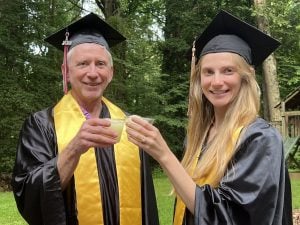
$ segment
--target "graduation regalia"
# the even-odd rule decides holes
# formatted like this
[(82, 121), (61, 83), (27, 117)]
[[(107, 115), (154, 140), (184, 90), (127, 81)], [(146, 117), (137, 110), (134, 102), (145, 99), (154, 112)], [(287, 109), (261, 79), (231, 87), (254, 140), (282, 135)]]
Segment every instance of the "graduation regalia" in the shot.
[[(21, 214), (30, 225), (50, 224), (57, 225), (60, 224), (77, 224), (76, 192), (75, 185), (76, 180), (73, 178), (67, 188), (62, 192), (56, 164), (58, 155), (58, 148), (53, 115), (53, 107), (52, 107), (33, 114), (25, 121), (20, 134), (15, 167), (14, 170), (12, 184), (15, 197), (18, 208)], [(118, 187), (117, 170), (115, 162), (115, 157), (114, 146), (105, 149), (95, 148), (95, 155), (99, 174), (101, 174), (99, 182), (101, 186), (101, 191), (103, 218), (105, 225), (118, 225), (120, 218), (120, 211), (119, 190), (123, 187)], [(142, 225), (158, 224), (158, 217), (154, 190), (151, 173), (148, 162), (148, 156), (144, 151), (140, 151), (140, 174), (141, 196), (140, 196), (142, 211)], [(110, 118), (110, 112), (103, 102), (103, 107), (100, 118)], [(130, 174), (125, 178), (130, 182)], [(93, 212), (97, 214), (101, 212)]]
[(247, 128), (243, 136), (239, 147), (230, 167), (220, 183), (219, 188), (213, 188), (208, 185), (200, 186), (196, 186), (195, 213), (193, 217), (187, 209), (185, 212), (184, 225), (249, 225), (263, 225), (267, 224), (274, 225), (291, 225), (291, 215), (292, 211), (291, 206), (291, 195), (290, 182), (283, 155), (283, 144), (279, 132), (264, 120), (259, 118)]
[[(57, 160), (59, 155), (75, 136), (86, 118), (84, 110), (73, 97), (67, 87), (67, 77), (68, 73), (67, 60), (68, 51), (78, 45), (85, 43), (93, 43), (103, 46), (110, 54), (110, 47), (125, 40), (124, 36), (101, 19), (95, 14), (91, 13), (72, 23), (45, 39), (49, 43), (59, 49), (64, 51), (63, 74), (65, 96), (53, 107), (34, 113), (25, 120), (20, 134), (12, 182), (13, 190), (19, 212), (30, 225), (64, 225), (68, 224), (93, 225), (159, 225), (156, 201), (151, 173), (148, 162), (148, 156), (135, 145), (128, 141), (125, 129), (123, 129), (120, 141), (112, 146), (104, 148), (91, 148), (82, 154), (72, 177), (66, 188), (62, 191), (57, 165)], [(100, 118), (120, 118), (124, 120), (126, 116), (122, 110), (103, 97), (98, 101), (102, 103)]]
[[(189, 212), (179, 197), (177, 199), (174, 216), (174, 225), (181, 225), (283, 225), (292, 225), (291, 193), (290, 182), (284, 158), (282, 137), (279, 132), (264, 120), (258, 117), (253, 123), (243, 128), (239, 138), (232, 137), (238, 147), (230, 161), (223, 177), (220, 181), (219, 186), (213, 187), (209, 185), (209, 179), (200, 182), (196, 181), (195, 203), (194, 216)], [(203, 32), (196, 38), (193, 48), (192, 70), (194, 70), (195, 65), (201, 58), (207, 54), (228, 52), (240, 55), (248, 64), (254, 67), (258, 66), (281, 44), (273, 38), (225, 11), (221, 10)], [(233, 146), (224, 146), (224, 153), (228, 148), (232, 149)], [(197, 155), (196, 164), (198, 159), (202, 155)]]

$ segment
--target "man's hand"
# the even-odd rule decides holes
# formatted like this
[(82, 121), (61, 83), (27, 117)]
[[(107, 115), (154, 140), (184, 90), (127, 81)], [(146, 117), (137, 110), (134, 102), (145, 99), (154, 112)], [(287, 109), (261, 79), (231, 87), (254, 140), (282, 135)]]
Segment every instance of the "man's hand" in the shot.
[(82, 154), (86, 152), (89, 148), (94, 147), (106, 147), (115, 144), (117, 141), (117, 133), (110, 128), (110, 121), (106, 119), (93, 118), (85, 121), (76, 135), (71, 141), (67, 147), (71, 149), (77, 153)]

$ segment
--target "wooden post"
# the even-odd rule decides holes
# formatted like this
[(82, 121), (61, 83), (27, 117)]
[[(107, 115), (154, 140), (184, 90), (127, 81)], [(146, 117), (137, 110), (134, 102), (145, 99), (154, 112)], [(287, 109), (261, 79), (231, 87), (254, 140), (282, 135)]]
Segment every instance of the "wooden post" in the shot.
[(287, 128), (286, 124), (287, 120), (286, 122), (285, 107), (285, 103), (283, 100), (281, 103), (281, 111), (282, 129), (281, 127), (282, 135), (285, 139), (287, 135), (287, 133), (286, 126)]

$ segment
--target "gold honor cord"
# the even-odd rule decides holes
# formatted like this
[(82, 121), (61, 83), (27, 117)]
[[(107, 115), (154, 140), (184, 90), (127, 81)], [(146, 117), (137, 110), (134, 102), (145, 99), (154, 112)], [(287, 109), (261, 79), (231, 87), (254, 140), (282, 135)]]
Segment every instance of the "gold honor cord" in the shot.
[[(183, 202), (181, 198), (177, 195), (176, 198), (176, 204), (175, 208), (174, 221), (173, 225), (182, 225), (185, 212), (186, 206)], [(196, 181), (197, 185), (199, 185), (210, 184), (214, 177), (213, 177), (215, 173), (213, 172), (206, 177), (204, 177)], [(241, 131), (243, 128), (243, 126), (242, 126), (238, 128), (237, 128), (233, 135), (232, 140), (233, 138), (233, 146), (229, 145), (227, 149), (232, 149), (236, 144)], [(200, 154), (200, 149), (199, 149), (196, 154), (197, 157), (195, 157), (193, 164), (190, 171), (190, 175), (192, 175), (194, 173)], [(217, 168), (213, 168), (213, 171), (216, 171)]]
[[(104, 225), (103, 221), (100, 184), (94, 148), (90, 148), (86, 153), (82, 155), (74, 174), (75, 179), (76, 201), (79, 224), (83, 224)], [(132, 206), (132, 199), (135, 199), (137, 209), (132, 213), (127, 213), (126, 217), (137, 217), (141, 221), (141, 209), (140, 174), (140, 160), (138, 147), (127, 141), (126, 132), (123, 131), (121, 141), (114, 146), (115, 152), (117, 172), (118, 174), (120, 205), (120, 212)], [(54, 117), (59, 153), (63, 150), (77, 133), (85, 119), (80, 107), (71, 94), (70, 90), (54, 108)], [(121, 110), (105, 99), (103, 99), (109, 110), (112, 118), (125, 118), (125, 114)], [(120, 176), (125, 176), (130, 174), (130, 179), (121, 180)], [(122, 223), (124, 215), (120, 214), (121, 225), (125, 225), (127, 223)], [(118, 160), (119, 156), (119, 153), (124, 154), (122, 157), (123, 161)], [(128, 181), (131, 188), (129, 192), (126, 181)], [(134, 224), (142, 224), (141, 223), (131, 223)], [(131, 167), (127, 167), (129, 163)], [(131, 160), (128, 159), (130, 155)]]

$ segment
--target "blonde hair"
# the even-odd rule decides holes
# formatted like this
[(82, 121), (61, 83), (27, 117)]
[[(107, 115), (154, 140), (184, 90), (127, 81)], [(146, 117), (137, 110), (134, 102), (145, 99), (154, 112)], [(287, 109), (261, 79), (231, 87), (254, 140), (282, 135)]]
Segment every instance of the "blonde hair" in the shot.
[[(209, 184), (214, 187), (218, 186), (220, 181), (225, 173), (229, 163), (237, 148), (236, 146), (228, 150), (225, 146), (234, 146), (235, 144), (232, 139), (233, 134), (238, 127), (249, 125), (258, 115), (260, 104), (259, 102), (260, 94), (257, 82), (255, 78), (255, 73), (254, 68), (247, 63), (243, 58), (236, 54), (232, 53), (232, 60), (237, 65), (238, 71), (241, 77), (241, 86), (238, 94), (227, 110), (223, 123), (219, 127), (220, 129), (213, 140), (209, 144), (204, 152), (201, 152), (201, 156), (193, 174), (191, 174), (194, 180), (200, 180), (210, 176)], [(214, 109), (212, 105), (203, 94), (200, 83), (201, 83), (201, 60), (198, 61), (194, 74), (192, 74), (190, 99), (191, 111), (187, 131), (187, 144), (184, 156), (182, 162), (187, 171), (191, 171), (193, 162), (195, 159), (197, 150), (202, 151), (202, 147), (204, 143), (209, 129), (214, 118)]]

